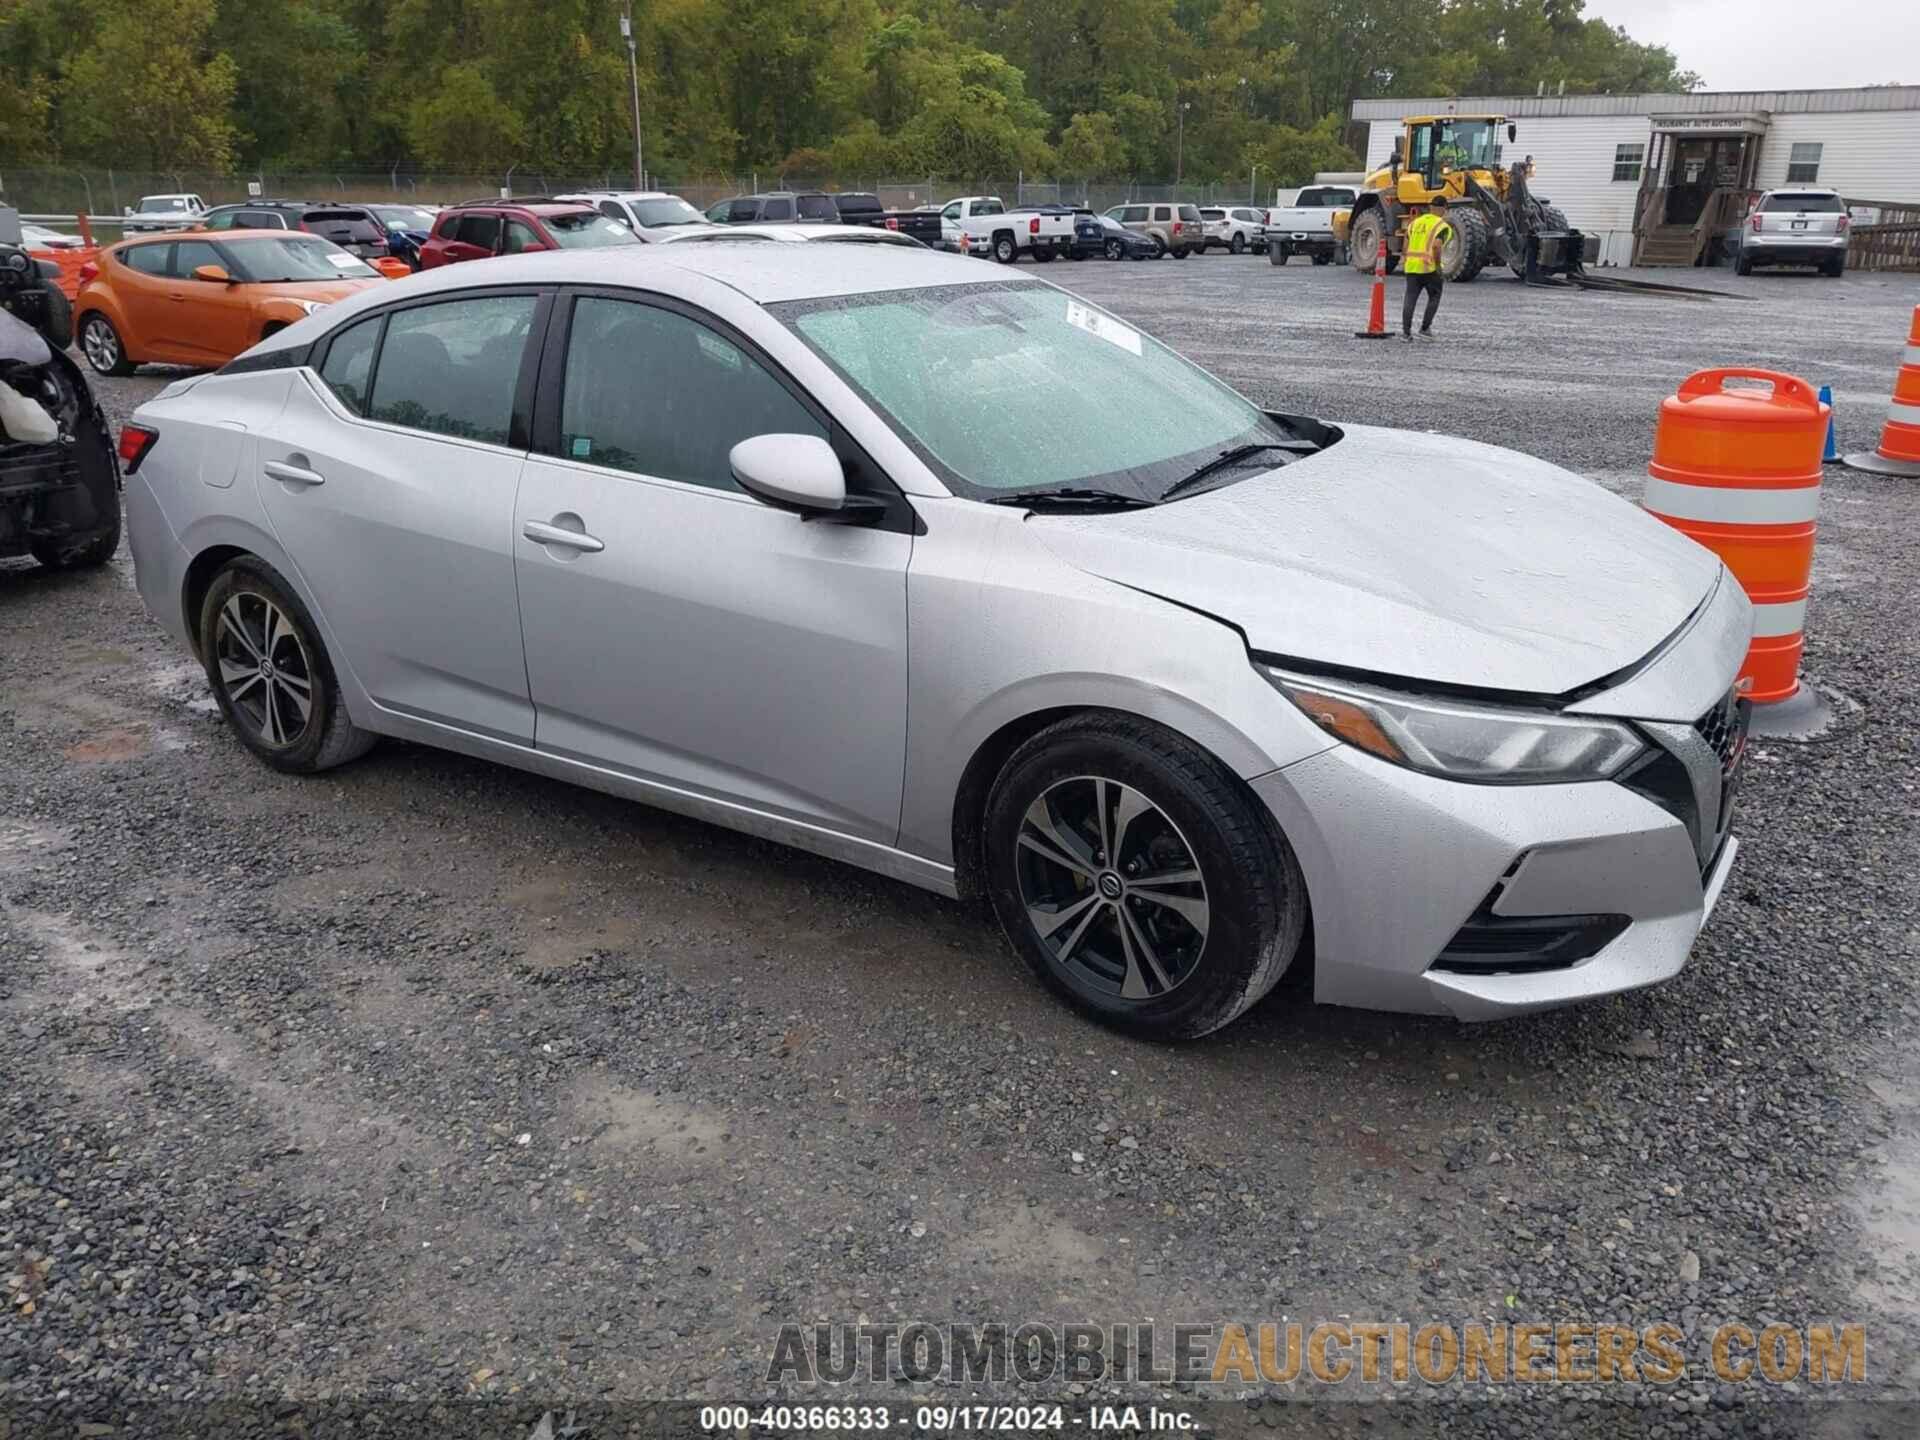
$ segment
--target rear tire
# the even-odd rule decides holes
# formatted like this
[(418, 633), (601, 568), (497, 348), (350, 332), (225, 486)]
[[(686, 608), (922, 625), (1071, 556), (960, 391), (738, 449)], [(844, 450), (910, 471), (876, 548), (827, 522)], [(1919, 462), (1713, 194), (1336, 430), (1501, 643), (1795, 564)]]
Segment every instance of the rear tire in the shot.
[(1228, 246), (1230, 253), (1236, 256), (1244, 254), (1247, 248), (1247, 242), (1243, 234), (1235, 232)]
[(1036, 246), (1033, 251), (1033, 258), (1036, 262), (1043, 263), (1051, 262), (1055, 257), (1055, 252), (1051, 249)]
[(1311, 257), (1311, 262), (1315, 267), (1324, 266), (1330, 263), (1333, 257), (1329, 252), (1316, 252)]
[(1190, 250), (1184, 246), (1174, 248), (1171, 252), (1174, 258), (1182, 260), (1188, 257)]
[(107, 376), (120, 377), (132, 374), (135, 366), (127, 356), (125, 345), (116, 328), (103, 312), (91, 310), (79, 324), (78, 336), (83, 354), (95, 372)]
[(1268, 993), (1298, 952), (1307, 912), (1305, 884), (1291, 851), (1252, 796), (1216, 759), (1171, 731), (1129, 715), (1097, 713), (1069, 718), (1033, 736), (1011, 756), (988, 796), (984, 826), (987, 889), (998, 917), (1016, 949), (1048, 987), (1093, 1018), (1121, 1029), (1166, 1040), (1197, 1037), (1224, 1026)]
[(207, 676), (221, 713), (243, 744), (267, 765), (287, 773), (311, 775), (364, 755), (377, 736), (354, 725), (347, 713), (334, 672), (307, 608), (269, 565), (253, 556), (242, 556), (223, 568), (211, 583), (198, 618), (200, 647)]
[(1151, 237), (1155, 248), (1154, 258), (1161, 258), (1170, 252), (1165, 240), (1156, 234)]
[(1753, 268), (1753, 261), (1743, 254), (1736, 257), (1734, 264), (1735, 273), (1741, 276), (1747, 276), (1752, 274)]
[(1267, 252), (1269, 261), (1272, 266), (1285, 266), (1292, 255), (1287, 245), (1269, 242)]
[(1845, 256), (1841, 256), (1824, 263), (1821, 268), (1821, 273), (1828, 278), (1840, 278), (1844, 273), (1846, 266)]

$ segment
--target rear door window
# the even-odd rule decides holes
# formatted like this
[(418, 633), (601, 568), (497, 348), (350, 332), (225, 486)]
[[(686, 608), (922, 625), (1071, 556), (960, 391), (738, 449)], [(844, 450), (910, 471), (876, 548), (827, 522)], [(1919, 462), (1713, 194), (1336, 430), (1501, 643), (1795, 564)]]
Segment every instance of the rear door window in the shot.
[(786, 221), (794, 219), (794, 202), (787, 198), (765, 200), (760, 218), (769, 222)]
[(461, 215), (456, 235), (459, 242), (492, 251), (499, 237), (501, 223), (499, 215), (483, 213)]
[(357, 415), (367, 414), (367, 389), (383, 317), (376, 316), (355, 324), (333, 338), (329, 346), (326, 359), (319, 373), (322, 380), (347, 408)]
[(800, 219), (820, 221), (833, 221), (838, 219), (838, 211), (831, 195), (802, 195), (797, 199), (798, 215)]
[(174, 246), (170, 243), (135, 246), (118, 252), (123, 262), (134, 270), (144, 274), (157, 276), (167, 273), (169, 258)]
[(238, 212), (228, 211), (216, 211), (208, 214), (203, 221), (203, 228), (212, 231), (218, 231), (230, 229), (245, 223)]
[(479, 297), (414, 307), (392, 313), (374, 374), (369, 416), (376, 421), (503, 446), (507, 442), (514, 394), (537, 300), (533, 295)]
[(237, 217), (236, 228), (287, 229), (285, 217), (276, 211), (241, 211)]
[(757, 219), (759, 214), (759, 203), (751, 199), (737, 199), (731, 202), (726, 218), (731, 223), (751, 222)]

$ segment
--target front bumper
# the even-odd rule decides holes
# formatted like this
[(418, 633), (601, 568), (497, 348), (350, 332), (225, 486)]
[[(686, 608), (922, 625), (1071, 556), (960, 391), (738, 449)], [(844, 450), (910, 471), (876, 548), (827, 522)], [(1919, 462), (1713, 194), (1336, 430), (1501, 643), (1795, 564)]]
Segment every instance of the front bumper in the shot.
[[(1678, 974), (1724, 885), (1739, 845), (1722, 824), (1703, 867), (1699, 843), (1684, 819), (1641, 793), (1614, 782), (1529, 786), (1471, 785), (1422, 776), (1341, 744), (1251, 782), (1290, 839), (1307, 881), (1313, 913), (1317, 1001), (1478, 1021), (1517, 1015), (1658, 983)], [(1471, 919), (1493, 916), (1604, 917), (1614, 923), (1600, 949), (1567, 962), (1480, 971), (1435, 966)]]

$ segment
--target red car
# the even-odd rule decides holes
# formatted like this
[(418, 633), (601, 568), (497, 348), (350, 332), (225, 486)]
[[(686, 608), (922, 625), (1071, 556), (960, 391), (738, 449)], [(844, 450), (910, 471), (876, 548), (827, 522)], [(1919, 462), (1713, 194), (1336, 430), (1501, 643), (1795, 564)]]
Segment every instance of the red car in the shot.
[(605, 216), (589, 205), (539, 200), (475, 201), (443, 209), (420, 253), (422, 269), (497, 255), (641, 243), (627, 227)]

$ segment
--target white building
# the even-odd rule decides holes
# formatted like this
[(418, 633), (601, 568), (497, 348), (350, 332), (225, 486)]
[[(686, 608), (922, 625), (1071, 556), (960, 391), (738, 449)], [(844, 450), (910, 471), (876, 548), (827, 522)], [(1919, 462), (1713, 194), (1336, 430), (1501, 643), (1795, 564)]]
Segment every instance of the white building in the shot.
[(1920, 85), (1862, 89), (1671, 94), (1432, 98), (1355, 101), (1351, 118), (1369, 126), (1364, 157), (1370, 167), (1385, 164), (1402, 132), (1403, 116), (1503, 114), (1517, 131), (1501, 162), (1532, 156), (1534, 191), (1565, 211), (1572, 225), (1601, 237), (1601, 264), (1691, 263), (1704, 241), (1744, 215), (1750, 193), (1794, 183), (1829, 187), (1854, 202), (1920, 206)]

